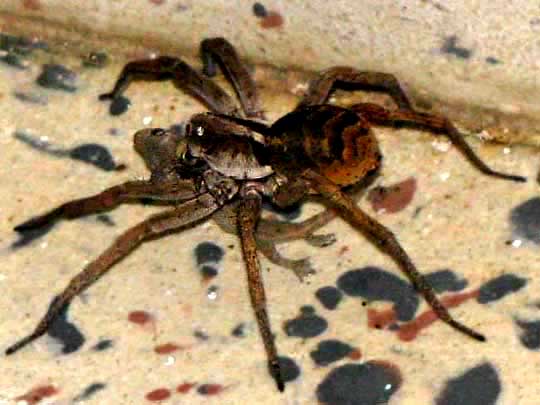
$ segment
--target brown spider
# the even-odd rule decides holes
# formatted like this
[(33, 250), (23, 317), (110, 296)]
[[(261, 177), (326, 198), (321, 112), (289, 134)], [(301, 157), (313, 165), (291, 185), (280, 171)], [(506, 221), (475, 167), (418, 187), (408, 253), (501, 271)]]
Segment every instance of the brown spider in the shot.
[[(477, 169), (490, 176), (521, 182), (526, 178), (493, 171), (479, 159), (452, 124), (444, 117), (415, 111), (395, 77), (384, 73), (359, 71), (349, 67), (335, 67), (322, 72), (310, 85), (306, 95), (295, 109), (269, 126), (261, 122), (264, 117), (252, 78), (230, 43), (221, 38), (203, 40), (201, 47), (205, 75), (201, 75), (179, 59), (168, 57), (131, 62), (125, 66), (111, 92), (100, 96), (102, 100), (118, 97), (133, 79), (172, 80), (176, 86), (202, 101), (212, 112), (191, 116), (184, 135), (161, 129), (143, 129), (134, 134), (134, 146), (152, 173), (149, 180), (131, 181), (108, 189), (97, 195), (65, 203), (43, 215), (35, 217), (14, 228), (19, 232), (34, 229), (63, 218), (70, 219), (111, 209), (125, 202), (146, 197), (174, 207), (152, 216), (120, 235), (107, 250), (75, 276), (52, 304), (33, 332), (7, 349), (6, 355), (12, 354), (45, 333), (53, 320), (72, 299), (103, 275), (115, 264), (144, 242), (170, 233), (222, 213), (222, 222), (229, 231), (236, 225), (246, 266), (251, 301), (266, 350), (270, 371), (280, 391), (284, 391), (284, 383), (266, 309), (266, 300), (257, 254), (258, 241), (279, 239), (275, 224), (259, 221), (262, 199), (266, 198), (281, 207), (287, 207), (310, 194), (318, 194), (334, 208), (306, 222), (298, 228), (288, 228), (284, 239), (306, 236), (338, 214), (376, 243), (380, 250), (392, 257), (441, 319), (452, 327), (479, 341), (485, 341), (484, 336), (452, 318), (390, 230), (362, 211), (342, 188), (355, 185), (379, 168), (382, 157), (370, 126), (410, 126), (446, 135)], [(362, 103), (346, 108), (325, 104), (334, 87), (375, 89), (389, 93), (398, 106), (398, 110), (390, 111), (377, 105)], [(238, 110), (230, 97), (207, 77), (215, 74), (218, 63), (237, 93), (243, 110)], [(268, 234), (257, 228), (258, 224), (267, 226)]]

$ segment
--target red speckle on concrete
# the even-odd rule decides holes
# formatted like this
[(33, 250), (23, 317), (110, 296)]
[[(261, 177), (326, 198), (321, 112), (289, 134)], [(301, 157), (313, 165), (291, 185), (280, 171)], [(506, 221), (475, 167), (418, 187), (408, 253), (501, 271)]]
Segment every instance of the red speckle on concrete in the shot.
[(197, 392), (202, 395), (213, 396), (211, 395), (216, 395), (220, 393), (224, 390), (224, 386), (220, 384), (203, 384), (197, 388)]
[(348, 355), (347, 357), (352, 360), (360, 360), (362, 356), (360, 349), (353, 349)]
[(171, 396), (171, 392), (169, 389), (163, 388), (159, 388), (147, 393), (145, 397), (147, 400), (155, 402), (160, 401), (167, 399)]
[(369, 191), (367, 198), (375, 211), (383, 211), (387, 213), (395, 213), (401, 211), (410, 204), (416, 191), (417, 185), (415, 178), (411, 177), (399, 183), (386, 187), (376, 187)]
[(42, 6), (39, 0), (23, 0), (22, 3), (24, 8), (37, 11), (37, 10), (41, 10)]
[(165, 3), (167, 1), (165, 0), (149, 0), (150, 2), (151, 3), (155, 5), (161, 5)]
[(273, 11), (270, 11), (265, 17), (261, 18), (260, 23), (261, 27), (266, 29), (271, 28), (278, 28), (282, 26), (284, 22), (284, 20), (282, 16), (278, 13)]
[(128, 320), (133, 323), (141, 325), (145, 325), (153, 320), (153, 316), (147, 312), (145, 311), (133, 311), (128, 314)]
[[(426, 328), (439, 319), (435, 312), (432, 310), (427, 310), (410, 322), (401, 325), (397, 332), (399, 339), (403, 341), (410, 341), (414, 340), (421, 330)], [(475, 290), (467, 293), (456, 294), (442, 298), (441, 301), (446, 308), (450, 308), (455, 307), (472, 298), (478, 297), (479, 291)]]
[(184, 394), (189, 392), (196, 384), (197, 383), (190, 383), (186, 382), (181, 384), (176, 387), (176, 392)]
[(378, 329), (383, 329), (392, 324), (397, 322), (396, 314), (393, 308), (387, 310), (379, 311), (370, 308), (367, 312), (368, 320), (368, 327)]
[(154, 352), (161, 355), (168, 354), (169, 354), (178, 350), (182, 350), (186, 348), (187, 347), (183, 346), (173, 343), (169, 342), (169, 343), (162, 344), (154, 347)]
[(17, 401), (25, 401), (29, 405), (33, 405), (38, 403), (45, 398), (50, 397), (55, 395), (59, 392), (54, 386), (50, 385), (43, 386), (39, 386), (31, 390), (25, 394), (14, 399)]

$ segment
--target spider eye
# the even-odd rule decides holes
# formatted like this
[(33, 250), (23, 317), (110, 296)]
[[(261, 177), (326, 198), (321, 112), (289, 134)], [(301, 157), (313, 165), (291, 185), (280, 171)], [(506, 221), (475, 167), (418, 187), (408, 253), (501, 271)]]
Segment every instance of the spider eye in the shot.
[(191, 154), (189, 150), (189, 148), (187, 148), (182, 152), (180, 157), (183, 162), (184, 163), (188, 165), (194, 165), (197, 163), (198, 159)]
[(162, 136), (165, 132), (166, 131), (160, 128), (155, 128), (151, 130), (150, 135), (153, 136), (157, 136), (155, 137)]
[(200, 160), (192, 154), (188, 142), (183, 138), (178, 144), (176, 150), (176, 155), (178, 158), (179, 162), (183, 164), (189, 166), (193, 166)]

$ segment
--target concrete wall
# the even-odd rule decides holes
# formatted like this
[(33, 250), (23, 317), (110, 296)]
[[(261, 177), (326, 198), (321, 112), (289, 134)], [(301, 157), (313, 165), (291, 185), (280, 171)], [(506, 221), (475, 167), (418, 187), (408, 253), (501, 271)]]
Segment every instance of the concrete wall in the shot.
[[(395, 73), (413, 94), (440, 101), (444, 105), (459, 105), (457, 109), (480, 106), (517, 117), (526, 117), (535, 121), (540, 111), (540, 104), (537, 100), (540, 74), (540, 7), (534, 2), (524, 0), (511, 2), (499, 0), (445, 1), (429, 0), (329, 1), (269, 0), (259, 3), (249, 1), (167, 0), (88, 0), (83, 2), (52, 0), (3, 0), (0, 9), (16, 20), (23, 16), (53, 21), (75, 31), (85, 30), (118, 36), (135, 38), (140, 45), (152, 48), (172, 49), (181, 52), (195, 52), (201, 39), (210, 36), (224, 36), (233, 41), (243, 55), (254, 61), (314, 70), (340, 64)], [(540, 132), (533, 126), (529, 130), (520, 129), (525, 138)], [(509, 127), (517, 126), (515, 120), (508, 119)], [(2, 28), (9, 31), (9, 23), (4, 23)]]

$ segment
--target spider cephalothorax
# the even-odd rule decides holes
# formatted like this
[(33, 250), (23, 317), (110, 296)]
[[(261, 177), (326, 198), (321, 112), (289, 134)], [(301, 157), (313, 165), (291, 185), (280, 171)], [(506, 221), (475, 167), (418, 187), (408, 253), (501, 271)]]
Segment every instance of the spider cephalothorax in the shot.
[[(20, 232), (39, 227), (63, 218), (74, 218), (114, 208), (122, 203), (143, 198), (157, 200), (171, 208), (148, 218), (120, 235), (108, 249), (76, 275), (54, 302), (32, 333), (7, 349), (5, 354), (11, 354), (45, 333), (53, 320), (71, 300), (142, 243), (209, 218), (215, 218), (226, 230), (238, 232), (246, 266), (251, 301), (266, 350), (271, 372), (280, 391), (285, 388), (266, 309), (266, 301), (257, 254), (259, 248), (274, 262), (293, 268), (291, 263), (277, 255), (269, 243), (307, 236), (338, 214), (375, 242), (382, 252), (390, 255), (443, 321), (476, 340), (485, 340), (482, 335), (453, 319), (390, 230), (362, 211), (342, 188), (358, 184), (379, 168), (381, 157), (376, 139), (371, 130), (372, 126), (410, 126), (446, 135), (474, 166), (486, 175), (516, 181), (526, 181), (523, 177), (496, 172), (484, 164), (470, 148), (450, 121), (443, 117), (415, 111), (394, 76), (384, 73), (359, 71), (348, 66), (327, 69), (311, 82), (306, 94), (295, 109), (270, 125), (265, 124), (254, 82), (232, 46), (221, 37), (202, 41), (201, 48), (205, 74), (200, 74), (179, 59), (168, 57), (131, 62), (125, 66), (112, 91), (99, 97), (104, 100), (119, 97), (132, 79), (171, 80), (180, 88), (199, 99), (211, 112), (193, 115), (189, 120), (184, 134), (162, 129), (145, 129), (135, 133), (135, 148), (145, 161), (151, 175), (149, 180), (132, 181), (108, 189), (97, 195), (65, 203), (43, 215), (32, 218), (14, 229)], [(333, 208), (300, 224), (272, 224), (260, 218), (263, 198), (283, 207), (290, 206), (310, 194), (319, 194)], [(391, 95), (399, 109), (388, 110), (374, 104), (364, 103), (343, 107), (325, 104), (333, 89), (343, 85), (347, 88), (365, 88), (385, 91)], [(230, 97), (207, 77), (215, 74), (215, 64), (220, 66), (237, 93), (242, 109), (238, 109)], [(298, 271), (299, 278), (306, 273)]]

